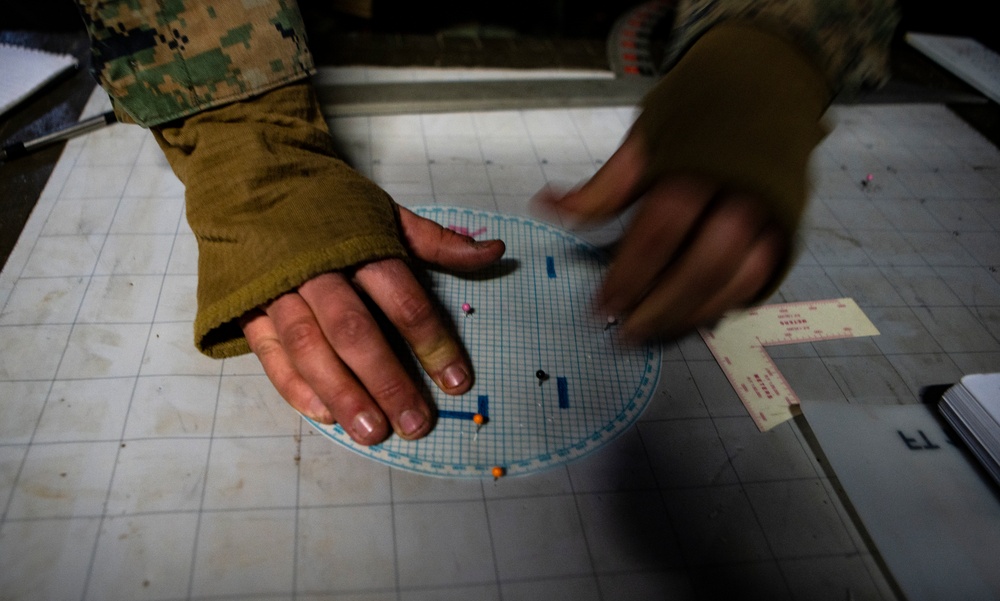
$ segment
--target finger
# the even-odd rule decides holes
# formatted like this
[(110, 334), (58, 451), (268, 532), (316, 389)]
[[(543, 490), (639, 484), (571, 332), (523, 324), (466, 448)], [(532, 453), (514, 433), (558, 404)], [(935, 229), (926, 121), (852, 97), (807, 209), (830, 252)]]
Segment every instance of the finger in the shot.
[(686, 243), (692, 230), (716, 193), (715, 186), (702, 179), (677, 177), (663, 183), (648, 192), (641, 202), (639, 209), (627, 229), (601, 290), (600, 302), (610, 313), (623, 313), (632, 310), (644, 297), (674, 259), (682, 245)]
[(385, 338), (379, 326), (348, 280), (340, 274), (330, 273), (313, 278), (300, 286), (299, 293), (316, 317), (325, 338), (335, 354), (354, 375), (389, 420), (395, 432), (403, 438), (414, 439), (427, 434), (432, 427), (431, 410)]
[(663, 275), (660, 281), (633, 310), (624, 323), (626, 332), (632, 335), (647, 332), (656, 335), (675, 335), (687, 324), (687, 318), (725, 286), (734, 276), (763, 225), (764, 215), (757, 202), (749, 197), (731, 195), (712, 207), (697, 231), (689, 247), (684, 249), (675, 262)]
[(313, 420), (325, 424), (331, 424), (335, 422), (329, 410), (304, 379), (299, 375), (282, 345), (271, 319), (261, 311), (252, 311), (241, 320), (242, 329), (252, 352), (257, 356), (266, 374), (278, 392), (291, 407)]
[(433, 221), (417, 215), (403, 207), (399, 207), (401, 224), (404, 237), (412, 253), (420, 260), (452, 270), (467, 271), (479, 269), (497, 261), (505, 253), (505, 244), (499, 240), (491, 240), (479, 241), (444, 227)]
[(537, 197), (538, 201), (557, 211), (565, 211), (572, 220), (580, 223), (604, 220), (614, 216), (635, 201), (642, 192), (639, 188), (647, 163), (646, 154), (637, 135), (629, 135), (616, 151), (591, 178), (579, 187), (563, 195), (556, 194), (551, 191), (542, 193)]
[(358, 381), (334, 352), (307, 302), (298, 293), (290, 293), (280, 297), (267, 306), (265, 312), (272, 319), (281, 344), (295, 369), (327, 407), (333, 417), (356, 442), (367, 445), (374, 444), (386, 438), (389, 430), (385, 416)]
[(775, 227), (767, 230), (753, 242), (751, 247), (745, 255), (739, 268), (727, 284), (717, 291), (715, 295), (694, 311), (687, 319), (686, 328), (692, 328), (707, 325), (719, 319), (726, 312), (730, 310), (745, 307), (755, 300), (774, 275), (775, 270), (782, 258), (787, 252), (786, 237)]
[(404, 262), (395, 258), (365, 265), (356, 272), (355, 279), (358, 284), (379, 306), (410, 346), (425, 371), (444, 392), (455, 395), (465, 393), (472, 385), (471, 369), (459, 344), (444, 324), (424, 290)]

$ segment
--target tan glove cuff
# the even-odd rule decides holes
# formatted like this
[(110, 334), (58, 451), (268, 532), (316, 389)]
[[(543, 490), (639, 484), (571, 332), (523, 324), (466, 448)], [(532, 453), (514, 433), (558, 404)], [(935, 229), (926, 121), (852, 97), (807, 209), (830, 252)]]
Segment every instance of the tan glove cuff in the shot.
[(242, 315), (324, 272), (342, 269), (376, 259), (407, 256), (399, 235), (395, 204), (386, 193), (335, 157), (331, 139), (309, 84), (299, 83), (274, 90), (253, 100), (231, 104), (152, 130), (172, 167), (186, 187), (187, 218), (198, 240), (198, 308), (194, 326), (196, 347), (209, 356), (222, 358), (250, 351), (237, 321)]
[[(789, 42), (776, 35), (744, 24), (730, 23), (717, 26), (701, 37), (645, 98), (635, 128), (645, 142), (651, 159), (646, 178), (650, 182), (671, 174), (703, 176), (729, 189), (754, 194), (763, 200), (782, 229), (793, 238), (806, 203), (808, 157), (826, 133), (820, 121), (831, 97), (822, 72)], [(778, 275), (787, 270), (787, 258)]]
[(821, 72), (787, 41), (753, 27), (734, 23), (720, 25), (704, 35), (643, 100), (643, 111), (635, 126), (645, 141), (652, 158), (649, 177), (654, 179), (670, 173), (705, 176), (733, 189), (755, 193), (767, 201), (781, 224), (789, 231), (795, 229), (807, 196), (807, 167), (810, 154), (826, 133), (819, 122), (829, 102), (829, 92)]

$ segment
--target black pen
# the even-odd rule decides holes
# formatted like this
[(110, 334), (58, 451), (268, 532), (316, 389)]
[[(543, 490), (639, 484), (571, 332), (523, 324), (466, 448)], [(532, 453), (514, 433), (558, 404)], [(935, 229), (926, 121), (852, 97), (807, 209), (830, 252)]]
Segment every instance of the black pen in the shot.
[(57, 131), (42, 136), (30, 141), (13, 143), (5, 146), (0, 150), (0, 162), (4, 162), (30, 153), (45, 146), (96, 130), (110, 124), (117, 122), (114, 112), (110, 110), (100, 115), (77, 123)]

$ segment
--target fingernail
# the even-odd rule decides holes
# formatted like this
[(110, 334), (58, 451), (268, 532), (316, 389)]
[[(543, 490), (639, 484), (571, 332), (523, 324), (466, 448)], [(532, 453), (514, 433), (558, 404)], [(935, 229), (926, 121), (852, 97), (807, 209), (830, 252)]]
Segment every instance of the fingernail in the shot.
[(322, 401), (317, 397), (313, 397), (308, 408), (309, 417), (315, 421), (325, 424), (329, 424), (333, 422), (332, 414)]
[(421, 429), (424, 425), (426, 420), (423, 414), (415, 410), (407, 410), (400, 415), (399, 424), (401, 430), (404, 435), (412, 435)]
[(353, 423), (354, 432), (361, 438), (369, 438), (375, 431), (377, 422), (374, 417), (370, 413), (362, 412), (355, 417)]
[(442, 375), (442, 382), (449, 388), (456, 388), (464, 384), (468, 378), (468, 373), (461, 365), (452, 365), (445, 369)]

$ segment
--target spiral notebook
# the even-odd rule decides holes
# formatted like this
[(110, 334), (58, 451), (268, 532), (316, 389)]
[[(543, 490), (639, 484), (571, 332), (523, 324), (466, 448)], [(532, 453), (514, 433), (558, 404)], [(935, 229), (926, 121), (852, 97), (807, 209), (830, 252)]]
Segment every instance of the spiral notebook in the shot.
[(76, 58), (67, 54), (58, 54), (36, 49), (0, 43), (0, 115), (4, 114), (28, 98), (64, 72), (77, 66), (78, 62)]

